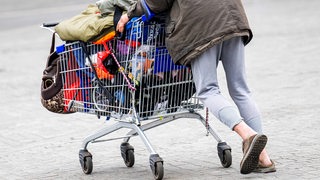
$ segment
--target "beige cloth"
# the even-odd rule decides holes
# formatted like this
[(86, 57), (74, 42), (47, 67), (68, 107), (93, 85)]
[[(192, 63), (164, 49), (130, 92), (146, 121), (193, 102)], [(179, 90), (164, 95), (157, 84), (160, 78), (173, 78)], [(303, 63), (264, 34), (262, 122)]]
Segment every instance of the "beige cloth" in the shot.
[(99, 9), (96, 5), (88, 5), (87, 9), (82, 12), (82, 13), (71, 18), (63, 21), (58, 24), (55, 28), (55, 30), (63, 41), (75, 41), (80, 40), (86, 42), (91, 41), (95, 41), (107, 34), (114, 31), (113, 22), (113, 14), (106, 16), (102, 17)]

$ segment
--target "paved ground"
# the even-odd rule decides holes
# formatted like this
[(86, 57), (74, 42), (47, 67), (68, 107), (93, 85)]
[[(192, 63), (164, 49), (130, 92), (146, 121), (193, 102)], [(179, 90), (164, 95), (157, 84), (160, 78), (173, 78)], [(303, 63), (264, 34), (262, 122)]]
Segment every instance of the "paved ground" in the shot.
[[(320, 90), (320, 39), (319, 10), (320, 2), (316, 0), (303, 1), (295, 0), (276, 0), (260, 1), (248, 0), (244, 2), (255, 37), (246, 50), (248, 78), (255, 97), (261, 109), (264, 119), (265, 133), (269, 136), (268, 151), (277, 165), (277, 172), (265, 175), (256, 174), (244, 175), (239, 174), (239, 164), (241, 159), (240, 138), (218, 122), (214, 117), (210, 115), (210, 121), (233, 149), (233, 165), (227, 169), (221, 168), (216, 149), (216, 141), (211, 137), (206, 136), (202, 124), (192, 119), (182, 119), (146, 132), (155, 149), (164, 160), (165, 179), (318, 179), (320, 171), (320, 147), (318, 138), (320, 134)], [(148, 151), (138, 137), (130, 141), (135, 148), (136, 162), (133, 168), (126, 168), (122, 160), (119, 150), (120, 140), (89, 145), (89, 149), (93, 156), (94, 169), (92, 175), (83, 175), (78, 160), (78, 150), (84, 138), (97, 129), (112, 124), (85, 114), (59, 115), (53, 114), (42, 108), (39, 98), (41, 75), (49, 48), (51, 34), (47, 31), (40, 29), (39, 25), (43, 22), (59, 21), (81, 11), (91, 1), (79, 0), (68, 1), (66, 7), (63, 0), (47, 1), (36, 0), (23, 3), (16, 0), (3, 2), (0, 8), (0, 38), (2, 42), (0, 46), (0, 148), (0, 179), (153, 179), (148, 163)], [(119, 131), (113, 136), (124, 135), (125, 131)], [(225, 85), (221, 71), (221, 85)]]

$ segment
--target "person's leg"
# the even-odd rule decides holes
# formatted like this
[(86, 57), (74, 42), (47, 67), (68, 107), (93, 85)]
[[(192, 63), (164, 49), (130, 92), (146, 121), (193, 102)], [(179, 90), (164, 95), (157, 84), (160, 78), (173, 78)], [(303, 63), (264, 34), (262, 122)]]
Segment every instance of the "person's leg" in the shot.
[(231, 129), (237, 124), (239, 124), (242, 120), (242, 119), (236, 107), (233, 106), (220, 92), (217, 79), (217, 66), (220, 58), (221, 46), (223, 44), (219, 44), (209, 49), (192, 62), (191, 65), (193, 77), (196, 89), (196, 95), (210, 111), (214, 116)]
[[(255, 102), (252, 97), (246, 81), (246, 77), (244, 51), (244, 45), (241, 37), (236, 37), (224, 42), (223, 44), (221, 56), (223, 66), (225, 70), (227, 80), (228, 88), (230, 95), (239, 109), (241, 115), (244, 119), (245, 123), (255, 131), (262, 134), (261, 116), (258, 108)], [(265, 149), (261, 152), (260, 159), (260, 163), (264, 165), (270, 165), (271, 163), (270, 159)], [(243, 125), (240, 127), (235, 127), (234, 129), (243, 139), (247, 138), (248, 134), (246, 135), (242, 132), (249, 132), (250, 130)]]
[(237, 106), (240, 112), (240, 114), (244, 119), (245, 123), (249, 125), (253, 129), (257, 132), (262, 134), (261, 116), (258, 108), (256, 104), (251, 95), (251, 93), (248, 87), (246, 79), (246, 75), (244, 55), (244, 45), (241, 37), (236, 37), (231, 39), (224, 42), (223, 45), (221, 59), (226, 75), (227, 82), (229, 93), (231, 97)]
[(197, 92), (197, 96), (204, 104), (217, 118), (231, 129), (238, 133), (243, 139), (249, 139), (244, 141), (246, 145), (244, 156), (241, 162), (240, 167), (240, 171), (245, 174), (251, 172), (258, 164), (259, 155), (267, 142), (267, 138), (263, 135), (259, 135), (243, 122), (241, 117), (236, 107), (231, 104), (224, 98), (220, 92), (217, 80), (217, 73), (216, 69), (220, 58), (222, 43), (211, 48), (205, 52), (201, 55), (196, 60), (192, 61), (191, 66), (194, 80)]

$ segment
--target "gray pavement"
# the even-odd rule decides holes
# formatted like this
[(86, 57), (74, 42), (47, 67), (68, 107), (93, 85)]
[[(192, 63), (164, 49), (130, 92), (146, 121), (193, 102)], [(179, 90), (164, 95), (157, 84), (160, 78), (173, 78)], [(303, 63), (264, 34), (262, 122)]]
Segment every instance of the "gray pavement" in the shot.
[[(222, 168), (217, 155), (216, 142), (211, 136), (205, 136), (206, 132), (202, 124), (192, 119), (181, 119), (145, 132), (153, 145), (164, 161), (165, 179), (319, 179), (320, 167), (319, 122), (320, 112), (320, 35), (319, 12), (320, 1), (314, 0), (303, 1), (297, 0), (270, 0), (266, 1), (249, 0), (243, 1), (254, 33), (254, 39), (246, 48), (248, 79), (264, 118), (264, 130), (269, 138), (267, 149), (272, 159), (276, 162), (277, 172), (270, 174), (257, 174), (241, 175), (238, 170), (241, 157), (241, 140), (237, 135), (226, 128), (211, 115), (210, 122), (232, 148), (233, 164), (229, 169)], [(126, 168), (119, 152), (120, 140), (94, 144), (90, 144), (88, 148), (93, 155), (94, 168), (91, 175), (83, 175), (78, 159), (78, 151), (84, 138), (99, 128), (113, 124), (113, 121), (107, 122), (94, 116), (78, 113), (70, 115), (59, 115), (48, 112), (40, 104), (40, 83), (42, 72), (49, 49), (51, 33), (38, 27), (41, 23), (59, 21), (80, 12), (89, 3), (95, 1), (75, 0), (65, 2), (61, 0), (36, 0), (25, 3), (16, 0), (3, 2), (0, 8), (0, 77), (0, 179), (153, 179), (149, 165), (147, 149), (138, 137), (134, 138), (129, 142), (135, 147), (136, 162), (133, 168)], [(220, 82), (224, 93), (227, 94), (222, 70), (220, 65)], [(127, 132), (122, 130), (110, 135), (115, 137), (123, 135)]]

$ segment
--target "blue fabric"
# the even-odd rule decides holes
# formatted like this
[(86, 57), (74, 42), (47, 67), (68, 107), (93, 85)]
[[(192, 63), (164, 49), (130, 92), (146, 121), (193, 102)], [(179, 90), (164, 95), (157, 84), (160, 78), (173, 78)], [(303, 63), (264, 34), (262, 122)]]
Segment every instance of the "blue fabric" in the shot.
[(155, 57), (153, 73), (155, 74), (161, 72), (165, 72), (180, 69), (185, 68), (185, 66), (179, 65), (175, 65), (172, 60), (169, 54), (167, 49), (163, 48), (159, 48), (161, 49), (156, 49), (156, 53)]

